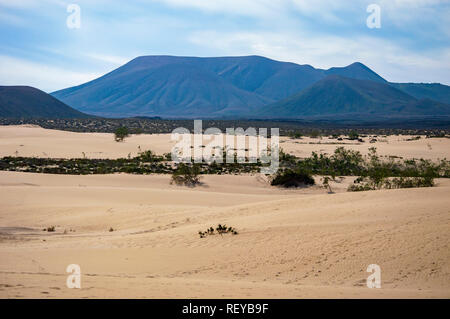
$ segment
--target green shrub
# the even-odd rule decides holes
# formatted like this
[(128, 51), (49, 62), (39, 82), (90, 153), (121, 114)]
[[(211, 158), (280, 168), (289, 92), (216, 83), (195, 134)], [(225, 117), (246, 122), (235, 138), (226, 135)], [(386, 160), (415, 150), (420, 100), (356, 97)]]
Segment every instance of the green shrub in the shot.
[(366, 183), (365, 183), (361, 185), (353, 184), (348, 187), (347, 191), (352, 192), (365, 191), (374, 190), (376, 189)]
[(151, 162), (162, 161), (163, 159), (163, 157), (158, 156), (150, 150), (148, 150), (146, 151), (140, 152), (137, 157), (137, 159), (143, 162)]
[(351, 131), (348, 136), (349, 136), (349, 140), (358, 140), (359, 138), (359, 134), (357, 132), (353, 131)]
[(124, 140), (125, 138), (129, 136), (129, 131), (127, 127), (122, 126), (122, 127), (117, 128), (114, 133), (116, 142), (120, 142)]
[(428, 187), (433, 187), (434, 185), (434, 179), (431, 177), (401, 177), (397, 178), (393, 178), (392, 180), (386, 182), (385, 185), (386, 188), (407, 188)]
[(287, 188), (292, 187), (301, 187), (315, 184), (313, 177), (306, 171), (286, 169), (284, 170), (279, 170), (276, 174), (272, 179), (271, 184), (273, 186), (282, 186)]
[(173, 171), (171, 179), (171, 183), (175, 183), (177, 185), (183, 185), (193, 187), (200, 184), (200, 168), (198, 164), (189, 165), (182, 163), (180, 163), (177, 168)]

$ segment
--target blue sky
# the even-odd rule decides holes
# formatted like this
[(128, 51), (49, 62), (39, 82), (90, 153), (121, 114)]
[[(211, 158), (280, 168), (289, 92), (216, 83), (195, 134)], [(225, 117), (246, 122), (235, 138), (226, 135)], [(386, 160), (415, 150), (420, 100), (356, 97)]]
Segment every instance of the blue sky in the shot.
[[(334, 66), (344, 66), (356, 61), (364, 63), (389, 81), (402, 82), (438, 82), (450, 85), (450, 0), (256, 0), (130, 0), (126, 1), (106, 0), (0, 0), (0, 85), (31, 85), (48, 92), (83, 83), (109, 72), (137, 56), (158, 54), (200, 56), (260, 55), (279, 60), (312, 65), (318, 68), (328, 68)], [(381, 28), (369, 29), (366, 24), (368, 4), (377, 3), (381, 9)], [(69, 29), (66, 24), (68, 15), (67, 6), (72, 3), (77, 4), (81, 7), (81, 29)]]

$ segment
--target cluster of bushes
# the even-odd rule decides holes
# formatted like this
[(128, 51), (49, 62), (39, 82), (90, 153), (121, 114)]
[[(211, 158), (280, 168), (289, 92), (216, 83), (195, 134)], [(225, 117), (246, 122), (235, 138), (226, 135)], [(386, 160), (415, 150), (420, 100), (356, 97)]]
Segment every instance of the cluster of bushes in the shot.
[(354, 192), (358, 191), (362, 191), (382, 189), (392, 189), (407, 188), (430, 187), (434, 187), (434, 179), (431, 177), (404, 177), (388, 178), (384, 178), (380, 180), (375, 180), (369, 177), (357, 179), (354, 184), (348, 187), (348, 191)]
[[(434, 161), (422, 159), (406, 159), (395, 157), (382, 157), (378, 155), (375, 148), (371, 148), (368, 155), (364, 156), (359, 152), (341, 147), (337, 147), (332, 155), (312, 153), (310, 158), (298, 158), (280, 150), (280, 168), (271, 180), (271, 186), (298, 187), (314, 185), (313, 175), (320, 175), (325, 176), (323, 186), (331, 192), (329, 184), (330, 179), (335, 180), (336, 176), (359, 176), (357, 183), (348, 189), (352, 191), (387, 188), (419, 187), (432, 186), (434, 178), (445, 177), (450, 178), (450, 161), (446, 160)], [(132, 158), (108, 159), (90, 159), (86, 158), (72, 159), (60, 159), (29, 157), (6, 157), (0, 158), (0, 170), (58, 174), (70, 174), (75, 175), (98, 174), (126, 173), (135, 174), (172, 174), (172, 182), (178, 185), (195, 186), (200, 184), (200, 174), (229, 174), (258, 173), (263, 165), (259, 160), (255, 163), (237, 163), (236, 154), (234, 163), (205, 163), (187, 164), (181, 163), (175, 166), (171, 161), (171, 153), (160, 156), (155, 154), (151, 151), (145, 151)]]
[(336, 176), (359, 176), (355, 184), (349, 187), (349, 191), (360, 191), (387, 188), (385, 189), (416, 187), (430, 187), (434, 185), (434, 178), (450, 178), (450, 162), (446, 159), (438, 161), (434, 161), (422, 159), (404, 159), (396, 157), (382, 157), (378, 155), (375, 148), (370, 148), (368, 156), (363, 156), (360, 152), (346, 149), (342, 147), (338, 147), (332, 155), (317, 154), (313, 152), (311, 157), (302, 159), (280, 152), (280, 166), (286, 168), (274, 176), (272, 185), (286, 185), (286, 187), (295, 186), (302, 183), (308, 185), (313, 185), (303, 182), (308, 181), (312, 174), (325, 176), (323, 186), (331, 191), (329, 184), (329, 179), (334, 180)]
[[(17, 171), (39, 173), (76, 175), (99, 174), (127, 173), (132, 174), (150, 174), (154, 173), (161, 174), (171, 174), (176, 170), (170, 162), (170, 153), (163, 156), (157, 156), (149, 151), (141, 154), (133, 158), (107, 159), (90, 159), (86, 158), (70, 159), (43, 158), (31, 157), (6, 157), (0, 158), (0, 170), (7, 171)], [(261, 163), (210, 163), (197, 163), (199, 174), (232, 174), (255, 173), (260, 171)]]
[(436, 178), (441, 177), (450, 177), (450, 161), (445, 159), (440, 161), (434, 162), (430, 160), (420, 159), (403, 159), (391, 157), (387, 158), (383, 158), (378, 155), (375, 148), (370, 148), (370, 152), (368, 156), (363, 156), (360, 152), (339, 147), (330, 156), (313, 152), (311, 157), (302, 159), (297, 158), (291, 155), (280, 154), (280, 166), (295, 169), (315, 175), (334, 176), (371, 176), (380, 178), (387, 177), (426, 177), (428, 176)]
[(75, 159), (59, 159), (45, 158), (23, 157), (5, 157), (0, 159), (0, 170), (29, 172), (40, 173), (80, 175), (95, 174), (130, 173), (131, 174), (171, 173), (172, 169), (171, 164), (158, 160), (148, 162), (142, 160), (138, 157), (126, 159), (89, 159), (85, 158)]
[(200, 237), (200, 238), (204, 238), (209, 235), (215, 235), (215, 233), (216, 233), (222, 236), (223, 234), (227, 234), (238, 235), (238, 233), (236, 229), (232, 227), (228, 227), (225, 225), (218, 224), (218, 225), (215, 229), (212, 227), (211, 227), (205, 231), (204, 232), (200, 231), (198, 233)]

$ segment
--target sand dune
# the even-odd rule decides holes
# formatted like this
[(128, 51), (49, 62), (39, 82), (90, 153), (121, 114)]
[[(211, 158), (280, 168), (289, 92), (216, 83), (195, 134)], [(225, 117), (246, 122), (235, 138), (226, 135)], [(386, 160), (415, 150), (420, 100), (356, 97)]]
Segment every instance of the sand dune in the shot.
[[(124, 158), (128, 156), (136, 156), (140, 150), (151, 150), (158, 154), (169, 153), (176, 142), (170, 140), (170, 134), (146, 134), (134, 135), (119, 143), (114, 141), (113, 134), (103, 133), (79, 133), (45, 129), (35, 126), (24, 125), (20, 126), (0, 126), (0, 156), (28, 156), (58, 158)], [(342, 146), (359, 151), (366, 155), (370, 147), (376, 147), (379, 154), (389, 156), (398, 156), (408, 158), (416, 158), (437, 159), (450, 158), (450, 140), (446, 138), (433, 138), (408, 141), (412, 136), (389, 136), (387, 137), (377, 137), (377, 142), (369, 144), (370, 138), (365, 138), (366, 142), (362, 143), (347, 140), (339, 141), (325, 137), (320, 139), (305, 137), (301, 139), (293, 139), (286, 137), (280, 137), (280, 147), (287, 152), (300, 157), (310, 157), (312, 151), (331, 154), (337, 147)], [(205, 144), (208, 142), (205, 137)]]
[[(319, 186), (294, 191), (270, 187), (265, 177), (258, 175), (203, 176), (203, 186), (192, 188), (170, 185), (170, 175), (139, 176), (126, 174), (81, 176), (53, 175), (0, 171), (0, 298), (60, 297), (65, 298), (199, 298), (420, 298), (450, 298), (450, 180), (440, 179), (434, 188), (390, 190), (349, 193), (345, 189), (354, 179), (348, 177), (331, 185), (336, 194), (329, 194)], [(169, 135), (142, 135), (129, 137), (123, 144), (114, 142), (111, 134), (77, 133), (46, 130), (36, 127), (0, 127), (0, 156), (19, 154), (24, 156), (81, 157), (83, 151), (87, 157), (113, 158), (137, 154), (138, 146), (161, 154), (170, 151)], [(408, 142), (405, 137), (394, 136), (375, 143), (354, 144), (348, 141), (346, 146), (363, 152), (375, 145), (380, 154), (437, 159), (450, 156), (449, 139), (423, 139)], [(311, 151), (332, 152), (337, 145), (324, 138), (295, 140), (283, 138), (282, 148), (299, 156), (309, 156)], [(199, 238), (198, 232), (222, 222), (238, 229), (239, 234)], [(81, 265), (82, 289), (66, 288), (66, 267), (70, 264)], [(382, 289), (366, 288), (367, 267), (370, 263), (380, 265), (382, 272)], [(42, 231), (51, 226), (56, 226), (56, 232)]]
[[(204, 181), (208, 187), (193, 189), (169, 185), (169, 176), (140, 176), (118, 175), (96, 176), (61, 176), (7, 172), (0, 172), (1, 195), (0, 264), (0, 297), (145, 297), (150, 298), (167, 297), (184, 298), (207, 297), (253, 297), (257, 298), (346, 297), (394, 298), (401, 297), (450, 297), (450, 214), (449, 180), (439, 180), (436, 188), (328, 194), (317, 188), (314, 193), (304, 194), (302, 190), (288, 191), (270, 188), (256, 176), (209, 176)], [(239, 229), (240, 235), (214, 236), (200, 239), (196, 232), (218, 223), (225, 223)], [(68, 289), (65, 284), (67, 264), (80, 264), (82, 271), (82, 289)], [(368, 289), (365, 284), (367, 265), (380, 264), (382, 271), (382, 289)], [(56, 225), (56, 233), (49, 233), (41, 230), (51, 225)]]

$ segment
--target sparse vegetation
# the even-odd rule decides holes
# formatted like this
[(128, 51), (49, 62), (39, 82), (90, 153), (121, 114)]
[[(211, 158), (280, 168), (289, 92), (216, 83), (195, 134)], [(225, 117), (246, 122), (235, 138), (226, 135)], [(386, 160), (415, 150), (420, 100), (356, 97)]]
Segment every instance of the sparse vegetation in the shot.
[[(435, 178), (450, 178), (450, 161), (444, 159), (435, 161), (423, 159), (405, 159), (395, 156), (379, 156), (375, 147), (369, 148), (369, 154), (364, 156), (359, 152), (341, 147), (337, 147), (332, 155), (313, 153), (309, 158), (299, 158), (280, 150), (280, 168), (271, 180), (271, 186), (298, 187), (314, 185), (313, 175), (324, 176), (322, 186), (332, 192), (329, 182), (337, 176), (359, 176), (355, 184), (349, 187), (348, 191), (356, 191), (386, 188), (425, 187), (433, 186)], [(92, 159), (88, 158), (68, 159), (62, 159), (12, 156), (0, 158), (0, 170), (56, 174), (70, 174), (75, 175), (98, 174), (126, 173), (133, 174), (172, 174), (172, 183), (193, 187), (200, 184), (200, 176), (204, 174), (229, 174), (258, 173), (263, 165), (259, 160), (255, 163), (237, 163), (235, 154), (233, 163), (211, 163), (181, 164), (175, 165), (171, 161), (171, 154), (157, 155), (148, 150), (139, 152), (137, 156), (117, 159)]]
[(373, 178), (392, 177), (421, 177), (430, 176), (435, 178), (442, 177), (450, 177), (450, 161), (445, 159), (438, 161), (434, 161), (422, 159), (404, 159), (391, 157), (383, 158), (378, 156), (375, 148), (371, 148), (368, 156), (363, 156), (360, 152), (346, 149), (343, 147), (337, 147), (332, 155), (329, 156), (313, 152), (311, 157), (302, 159), (290, 157), (289, 162), (282, 165), (288, 165), (310, 173), (315, 175), (330, 176), (372, 176)]
[(369, 177), (365, 177), (367, 178), (358, 179), (354, 185), (349, 185), (348, 191), (354, 192), (359, 191), (363, 191), (385, 189), (415, 188), (422, 187), (434, 187), (434, 179), (431, 177), (403, 177), (391, 178), (373, 179)]
[[(203, 120), (203, 128), (216, 127), (223, 131), (227, 128), (234, 127), (241, 127), (267, 128), (270, 134), (270, 128), (280, 128), (280, 136), (292, 136), (292, 134), (300, 134), (308, 137), (312, 131), (314, 136), (320, 131), (325, 137), (335, 134), (346, 136), (352, 131), (360, 134), (385, 136), (389, 135), (423, 135), (429, 138), (440, 137), (449, 137), (448, 119), (438, 119), (425, 122), (421, 120), (408, 120), (402, 119), (382, 122), (368, 122), (372, 125), (366, 125), (361, 121), (356, 124), (341, 122), (288, 121), (232, 120)], [(73, 119), (46, 119), (42, 118), (26, 119), (0, 118), (0, 125), (14, 125), (29, 124), (38, 125), (44, 128), (78, 132), (97, 132), (114, 133), (118, 127), (127, 127), (130, 134), (140, 134), (145, 133), (150, 134), (171, 133), (176, 127), (184, 127), (193, 131), (193, 120), (173, 120), (156, 118), (142, 118), (136, 117), (123, 119), (99, 118)]]
[(282, 186), (287, 188), (294, 187), (302, 187), (316, 184), (311, 175), (306, 171), (298, 169), (297, 170), (285, 169), (283, 170), (279, 170), (273, 177), (271, 181), (271, 186)]
[(130, 133), (129, 132), (128, 128), (124, 126), (120, 126), (122, 127), (117, 128), (114, 133), (116, 143), (117, 142), (122, 142), (125, 138), (129, 136)]
[(227, 234), (237, 235), (239, 234), (236, 229), (232, 227), (228, 227), (225, 225), (218, 224), (218, 225), (215, 229), (212, 227), (209, 228), (205, 231), (199, 231), (198, 233), (200, 237), (200, 238), (204, 238), (207, 236), (215, 235), (216, 233), (219, 235), (224, 236), (222, 235)]
[(49, 226), (51, 227), (44, 228), (43, 231), (51, 232), (55, 232), (56, 231), (56, 227), (54, 226)]
[(359, 138), (359, 134), (355, 131), (351, 131), (348, 136), (349, 140), (358, 140)]
[[(175, 166), (170, 162), (170, 154), (159, 156), (150, 151), (145, 151), (140, 153), (135, 157), (115, 159), (92, 159), (88, 158), (68, 159), (41, 158), (35, 157), (18, 157), (12, 156), (0, 158), (0, 170), (56, 174), (67, 174), (76, 175), (126, 173), (133, 174), (174, 174), (175, 182), (179, 180), (183, 184), (183, 175), (187, 174), (187, 183), (195, 182), (195, 175), (207, 174), (231, 174), (254, 173), (259, 172), (262, 166), (261, 162), (240, 164), (241, 163), (202, 163), (194, 164), (195, 168), (186, 164)], [(434, 178), (445, 177), (450, 177), (450, 161), (445, 159), (437, 161), (421, 159), (404, 159), (396, 157), (378, 157), (375, 148), (371, 148), (371, 152), (367, 157), (358, 152), (341, 147), (337, 147), (332, 155), (318, 154), (314, 152), (307, 158), (298, 158), (280, 150), (280, 169), (277, 175), (281, 174), (287, 170), (305, 172), (311, 175), (331, 176), (332, 180), (335, 176), (375, 176), (379, 174), (379, 178), (390, 177), (422, 177), (429, 176)], [(280, 180), (281, 176), (275, 182)], [(195, 170), (195, 174), (191, 170)]]
[(199, 175), (200, 171), (200, 168), (198, 164), (188, 165), (184, 163), (180, 163), (177, 168), (173, 171), (172, 176), (172, 183), (175, 183), (177, 185), (182, 185), (192, 187), (194, 187), (200, 184), (200, 179)]
[(322, 184), (324, 188), (328, 190), (329, 193), (333, 193), (333, 192), (329, 183), (330, 181), (330, 177), (328, 176), (324, 176), (322, 180)]
[(318, 130), (314, 130), (310, 132), (310, 137), (313, 138), (317, 138), (321, 136), (321, 134)]

